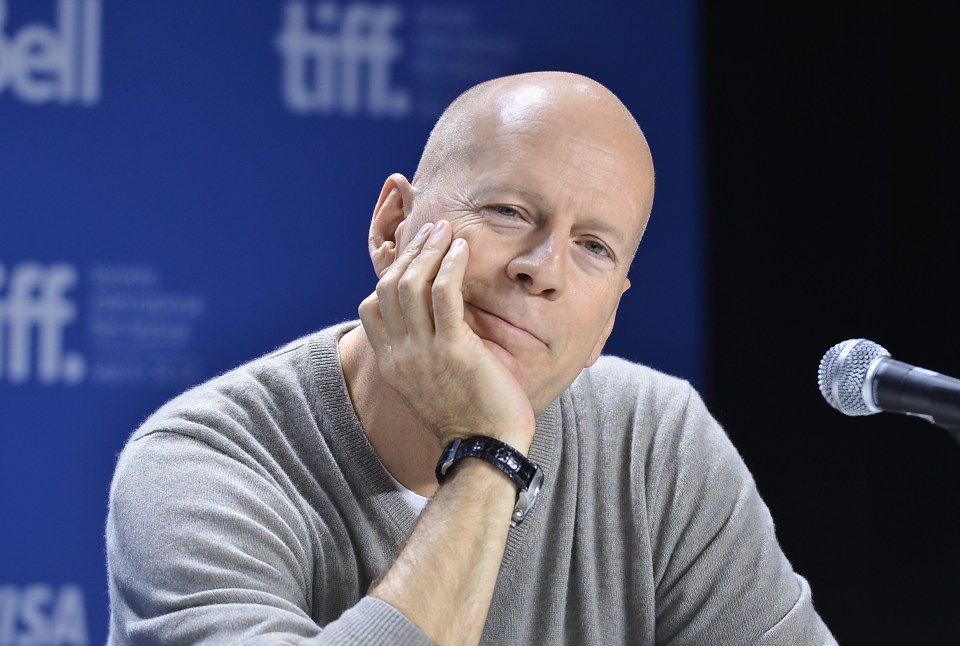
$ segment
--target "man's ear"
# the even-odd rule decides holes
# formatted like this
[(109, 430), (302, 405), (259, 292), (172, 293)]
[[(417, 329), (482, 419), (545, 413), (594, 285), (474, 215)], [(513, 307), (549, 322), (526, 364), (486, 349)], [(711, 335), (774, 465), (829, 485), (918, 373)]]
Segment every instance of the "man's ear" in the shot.
[[(590, 367), (597, 361), (601, 354), (604, 346), (611, 333), (615, 323), (615, 319), (619, 304), (619, 296), (618, 301), (605, 325), (601, 334), (589, 357), (585, 367)], [(629, 278), (625, 278), (620, 296), (630, 288), (631, 284)]]
[(368, 236), (368, 249), (376, 273), (378, 277), (395, 261), (397, 252), (397, 243), (413, 203), (416, 190), (402, 174), (394, 173), (388, 177), (384, 184), (374, 210)]

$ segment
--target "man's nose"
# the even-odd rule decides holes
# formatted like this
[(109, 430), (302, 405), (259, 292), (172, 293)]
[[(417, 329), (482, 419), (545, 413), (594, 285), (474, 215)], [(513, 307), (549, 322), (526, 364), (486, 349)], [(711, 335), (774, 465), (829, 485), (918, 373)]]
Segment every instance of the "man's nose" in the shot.
[(558, 298), (564, 291), (566, 284), (566, 261), (565, 244), (560, 235), (554, 232), (545, 232), (536, 238), (510, 261), (507, 268), (508, 276), (521, 283), (531, 294), (542, 295), (552, 299)]

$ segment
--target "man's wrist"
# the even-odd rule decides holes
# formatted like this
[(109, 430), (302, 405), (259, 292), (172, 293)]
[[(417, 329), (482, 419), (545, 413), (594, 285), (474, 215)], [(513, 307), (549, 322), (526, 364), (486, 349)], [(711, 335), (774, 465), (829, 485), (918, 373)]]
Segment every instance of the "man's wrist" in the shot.
[(494, 467), (513, 482), (517, 489), (517, 498), (510, 524), (515, 525), (523, 520), (534, 503), (543, 484), (543, 473), (539, 466), (527, 459), (525, 455), (513, 447), (498, 439), (486, 436), (471, 436), (464, 438), (456, 438), (449, 443), (442, 453), (436, 467), (436, 475), (438, 482), (442, 484), (451, 470), (463, 459), (472, 458), (485, 462)]

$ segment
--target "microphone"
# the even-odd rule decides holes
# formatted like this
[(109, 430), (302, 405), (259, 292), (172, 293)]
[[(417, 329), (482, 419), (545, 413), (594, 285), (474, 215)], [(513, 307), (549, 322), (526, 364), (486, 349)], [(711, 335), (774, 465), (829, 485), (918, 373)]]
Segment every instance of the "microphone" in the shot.
[(890, 353), (883, 347), (867, 339), (851, 339), (834, 345), (824, 355), (819, 366), (818, 383), (821, 394), (830, 405), (845, 415), (858, 416), (886, 412), (893, 412), (919, 417), (951, 431), (960, 431), (960, 380), (892, 359)]

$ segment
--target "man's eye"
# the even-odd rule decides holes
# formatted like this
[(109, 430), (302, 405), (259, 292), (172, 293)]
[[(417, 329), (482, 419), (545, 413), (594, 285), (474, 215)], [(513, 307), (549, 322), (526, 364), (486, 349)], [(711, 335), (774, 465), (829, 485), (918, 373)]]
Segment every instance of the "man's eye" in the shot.
[(587, 240), (582, 243), (584, 248), (591, 254), (601, 256), (611, 256), (609, 249), (603, 244), (595, 240)]
[(516, 209), (512, 207), (503, 205), (495, 205), (490, 207), (500, 215), (510, 218), (516, 218), (520, 217), (520, 212)]

